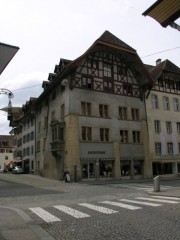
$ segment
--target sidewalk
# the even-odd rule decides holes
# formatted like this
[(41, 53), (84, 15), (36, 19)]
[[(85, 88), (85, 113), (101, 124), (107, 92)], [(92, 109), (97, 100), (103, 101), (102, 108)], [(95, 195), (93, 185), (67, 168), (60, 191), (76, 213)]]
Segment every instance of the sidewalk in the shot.
[(1, 207), (0, 205), (0, 239), (3, 240), (16, 240), (14, 239), (21, 240), (54, 240), (54, 238), (49, 235), (45, 230), (35, 224), (34, 222), (29, 216), (19, 209), (8, 207)]

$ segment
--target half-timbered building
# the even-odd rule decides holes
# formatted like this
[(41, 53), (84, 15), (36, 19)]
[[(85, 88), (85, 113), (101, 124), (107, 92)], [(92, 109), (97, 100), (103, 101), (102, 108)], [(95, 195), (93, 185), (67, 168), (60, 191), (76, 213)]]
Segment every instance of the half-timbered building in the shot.
[(147, 118), (148, 126), (149, 144), (150, 154), (149, 159), (151, 159), (153, 167), (153, 175), (160, 175), (169, 174), (173, 175), (179, 173), (180, 173), (180, 107), (180, 68), (168, 60), (162, 61), (158, 59), (155, 67), (150, 66), (149, 70), (152, 77), (154, 81), (153, 86), (148, 99), (146, 99)]
[(71, 178), (75, 180), (82, 179), (102, 179), (111, 178), (115, 179), (126, 178), (135, 178), (152, 177), (151, 163), (148, 157), (148, 135), (145, 104), (145, 96), (148, 94), (152, 84), (152, 79), (137, 53), (134, 49), (106, 30), (92, 45), (84, 54), (73, 61), (61, 59), (59, 64), (55, 66), (54, 73), (49, 74), (48, 80), (43, 82), (44, 91), (39, 97), (36, 102), (36, 160), (39, 164), (42, 175), (51, 178), (62, 179), (64, 171), (69, 171)]

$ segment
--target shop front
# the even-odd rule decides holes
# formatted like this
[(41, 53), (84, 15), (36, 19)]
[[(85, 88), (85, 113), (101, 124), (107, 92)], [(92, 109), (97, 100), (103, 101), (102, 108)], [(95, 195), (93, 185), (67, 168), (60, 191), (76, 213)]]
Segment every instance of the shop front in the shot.
[(143, 178), (143, 170), (144, 162), (143, 158), (126, 158), (128, 159), (123, 159), (120, 161), (121, 169), (121, 177), (124, 178), (130, 179)]
[(81, 143), (80, 148), (81, 152), (81, 156), (80, 160), (81, 164), (81, 174), (82, 180), (90, 180), (107, 179), (113, 178), (113, 171), (114, 161), (113, 152), (113, 148), (112, 144), (92, 143)]

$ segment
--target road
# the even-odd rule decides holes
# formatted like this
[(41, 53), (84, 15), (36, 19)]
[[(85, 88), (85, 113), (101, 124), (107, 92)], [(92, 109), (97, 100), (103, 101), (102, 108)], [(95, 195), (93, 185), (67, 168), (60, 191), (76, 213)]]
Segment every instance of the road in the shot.
[[(74, 240), (96, 240), (121, 240), (157, 240), (161, 239), (166, 240), (180, 240), (180, 192), (179, 190), (180, 180), (165, 181), (161, 182), (161, 192), (157, 194), (153, 193), (153, 181), (132, 183), (110, 182), (105, 184), (101, 183), (65, 183), (47, 179), (32, 175), (24, 175), (0, 174), (0, 206), (13, 207), (22, 210), (33, 219), (36, 224), (48, 232), (54, 239), (67, 240), (73, 239)], [(176, 192), (176, 196), (172, 197), (172, 192)]]

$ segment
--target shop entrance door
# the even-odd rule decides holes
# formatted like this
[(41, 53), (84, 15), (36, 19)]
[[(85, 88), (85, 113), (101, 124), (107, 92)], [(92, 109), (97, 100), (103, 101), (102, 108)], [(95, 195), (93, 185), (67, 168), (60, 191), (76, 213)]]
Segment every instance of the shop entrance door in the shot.
[(95, 178), (95, 164), (93, 163), (83, 163), (82, 166), (82, 178), (85, 179)]

